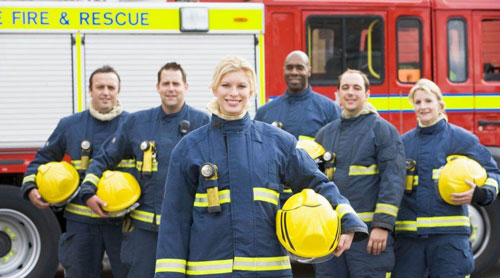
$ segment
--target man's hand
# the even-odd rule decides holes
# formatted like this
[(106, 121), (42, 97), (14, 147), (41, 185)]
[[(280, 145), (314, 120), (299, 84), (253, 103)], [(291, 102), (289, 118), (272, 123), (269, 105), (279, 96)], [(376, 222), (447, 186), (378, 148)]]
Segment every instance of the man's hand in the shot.
[(477, 185), (472, 182), (468, 180), (466, 180), (466, 183), (471, 189), (467, 191), (460, 193), (452, 193), (452, 198), (451, 200), (458, 205), (469, 204), (473, 201), (472, 200), (473, 194), (476, 186)]
[(102, 217), (109, 217), (107, 213), (104, 212), (101, 208), (102, 205), (104, 207), (108, 205), (101, 199), (96, 195), (94, 195), (88, 199), (86, 203), (89, 208), (97, 214)]
[(28, 194), (28, 196), (30, 200), (33, 205), (40, 209), (44, 209), (48, 207), (50, 204), (42, 200), (41, 195), (40, 196), (39, 191), (35, 188), (33, 188)]
[(372, 229), (370, 233), (369, 240), (367, 246), (367, 251), (369, 254), (378, 255), (386, 249), (387, 240), (388, 236), (388, 230), (387, 230), (377, 227)]
[(349, 250), (354, 237), (354, 233), (350, 233), (348, 234), (341, 234), (339, 240), (339, 242), (334, 252), (333, 253), (336, 257), (340, 257), (344, 251)]

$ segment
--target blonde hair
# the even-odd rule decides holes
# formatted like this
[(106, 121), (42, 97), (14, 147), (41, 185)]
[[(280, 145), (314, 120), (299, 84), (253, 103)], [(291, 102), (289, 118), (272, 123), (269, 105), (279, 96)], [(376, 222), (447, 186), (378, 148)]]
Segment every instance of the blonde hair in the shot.
[(445, 105), (442, 93), (439, 87), (432, 81), (428, 79), (423, 78), (417, 81), (417, 82), (411, 89), (408, 96), (410, 102), (414, 107), (414, 95), (416, 91), (421, 90), (427, 92), (427, 93), (435, 95), (438, 101), (441, 105), (442, 111), (442, 113), (444, 113)]
[(223, 76), (228, 73), (236, 71), (242, 70), (246, 73), (250, 85), (250, 89), (256, 94), (256, 77), (255, 72), (250, 63), (245, 59), (241, 57), (232, 55), (233, 56), (226, 56), (219, 62), (214, 71), (211, 83), (209, 86), (214, 91), (220, 84)]

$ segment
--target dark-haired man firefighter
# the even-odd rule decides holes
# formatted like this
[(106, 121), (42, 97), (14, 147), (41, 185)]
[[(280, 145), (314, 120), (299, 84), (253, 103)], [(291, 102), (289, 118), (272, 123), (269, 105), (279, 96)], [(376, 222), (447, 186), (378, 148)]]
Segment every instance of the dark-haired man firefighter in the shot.
[(158, 81), (156, 87), (162, 102), (161, 106), (155, 108), (134, 113), (123, 124), (112, 139), (107, 141), (100, 153), (92, 162), (83, 183), (83, 187), (80, 195), (97, 214), (104, 215), (100, 206), (106, 205), (95, 194), (98, 181), (104, 171), (113, 167), (123, 158), (132, 157), (129, 166), (138, 169), (137, 178), (140, 184), (142, 193), (139, 200), (140, 206), (130, 213), (131, 226), (126, 228), (122, 245), (121, 258), (129, 270), (128, 277), (135, 278), (145, 277), (149, 278), (154, 276), (158, 230), (160, 222), (162, 200), (164, 192), (166, 176), (171, 152), (183, 135), (209, 122), (209, 116), (185, 104), (184, 96), (188, 88), (185, 72), (179, 64), (172, 62), (165, 65), (158, 71)]

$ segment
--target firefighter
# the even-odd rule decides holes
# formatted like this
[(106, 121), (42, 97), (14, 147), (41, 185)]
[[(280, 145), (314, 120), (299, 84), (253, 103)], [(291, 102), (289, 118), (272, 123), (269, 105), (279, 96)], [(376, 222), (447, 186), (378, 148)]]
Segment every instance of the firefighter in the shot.
[[(314, 140), (314, 137), (319, 129), (328, 123), (340, 117), (340, 107), (330, 99), (313, 91), (307, 79), (311, 76), (311, 68), (308, 56), (302, 51), (297, 50), (289, 53), (285, 60), (283, 70), (284, 77), (287, 87), (285, 93), (268, 103), (258, 109), (254, 120), (262, 121), (279, 127), (293, 135), (298, 139), (305, 139)], [(288, 197), (292, 195), (292, 190), (287, 187), (281, 197), (282, 204), (286, 201)]]
[(128, 166), (137, 169), (136, 177), (141, 187), (140, 206), (130, 213), (130, 217), (124, 224), (124, 234), (121, 253), (121, 258), (129, 271), (128, 277), (135, 278), (145, 277), (149, 278), (154, 276), (155, 255), (160, 219), (160, 212), (166, 176), (171, 152), (182, 137), (189, 132), (209, 122), (208, 115), (191, 107), (185, 103), (184, 99), (188, 86), (186, 74), (180, 64), (172, 62), (166, 64), (159, 70), (156, 88), (161, 100), (161, 106), (131, 114), (116, 133), (113, 138), (105, 143), (99, 155), (94, 158), (84, 179), (80, 195), (92, 210), (100, 215), (104, 215), (101, 206), (107, 205), (96, 195), (96, 186), (104, 171), (115, 167), (123, 159), (131, 159), (127, 162)]
[(341, 216), (342, 237), (334, 254), (339, 255), (349, 247), (355, 235), (365, 237), (368, 229), (351, 208), (347, 199), (340, 195), (336, 186), (325, 177), (305, 151), (296, 149), (296, 138), (280, 129), (264, 123), (250, 120), (248, 105), (256, 89), (255, 73), (248, 62), (237, 56), (227, 56), (217, 66), (210, 86), (216, 98), (206, 106), (212, 114), (211, 123), (189, 134), (181, 141), (173, 152), (168, 174), (162, 209), (162, 222), (160, 227), (156, 266), (156, 277), (292, 277), (290, 262), (275, 233), (277, 211), (280, 207), (279, 198), (282, 183), (298, 191), (307, 187), (313, 189), (328, 199)]
[[(479, 143), (478, 138), (468, 131), (447, 122), (441, 90), (434, 82), (426, 79), (420, 79), (409, 92), (409, 101), (414, 107), (418, 122), (417, 127), (404, 134), (402, 138), (409, 167), (407, 173), (408, 181), (396, 223), (396, 240), (395, 244), (396, 264), (392, 277), (423, 277), (427, 274), (431, 277), (447, 277), (452, 278), (465, 277), (473, 271), (474, 263), (469, 237), (471, 228), (467, 205), (472, 203), (483, 206), (493, 202), (498, 192), (499, 170), (489, 151)], [(463, 155), (480, 163), (487, 173), (486, 183), (480, 188), (472, 180), (468, 180), (469, 189), (462, 193), (451, 193), (453, 205), (441, 199), (437, 185), (440, 167), (444, 166), (451, 155)]]
[(255, 116), (255, 120), (261, 121), (278, 126), (293, 135), (298, 139), (308, 138), (314, 141), (314, 137), (319, 129), (330, 122), (340, 117), (340, 107), (330, 99), (313, 91), (307, 79), (311, 76), (311, 68), (308, 57), (304, 52), (296, 50), (288, 54), (285, 60), (283, 71), (287, 88), (284, 94), (274, 99), (270, 102), (259, 108)]
[(405, 165), (403, 146), (397, 130), (389, 123), (378, 115), (375, 109), (367, 100), (370, 95), (369, 86), (369, 81), (365, 74), (356, 70), (347, 70), (338, 78), (338, 95), (343, 109), (341, 118), (329, 124), (321, 129), (316, 136), (316, 141), (333, 154), (334, 159), (324, 165), (326, 174), (338, 185), (341, 194), (347, 197), (362, 220), (369, 226), (370, 234), (368, 239), (354, 243), (344, 255), (324, 263), (315, 265), (316, 277), (388, 277), (395, 263), (392, 233), (404, 189)]
[[(91, 100), (87, 110), (61, 119), (45, 145), (38, 151), (34, 160), (29, 164), (23, 180), (22, 191), (23, 197), (28, 198), (36, 206), (42, 210), (50, 205), (42, 199), (37, 188), (36, 179), (37, 171), (40, 175), (39, 166), (52, 161), (61, 161), (65, 155), (69, 155), (72, 164), (79, 174), (78, 185), (84, 177), (88, 166), (89, 160), (94, 157), (105, 140), (112, 135), (119, 125), (126, 118), (128, 113), (124, 111), (118, 100), (118, 96), (120, 92), (120, 78), (117, 72), (111, 66), (104, 66), (97, 69), (89, 76), (89, 93)], [(100, 277), (103, 256), (105, 250), (109, 257), (114, 277), (126, 277), (126, 272), (120, 259), (121, 233), (122, 217), (104, 218), (100, 217), (89, 209), (82, 200), (76, 197), (72, 199), (65, 207), (64, 214), (66, 221), (66, 232), (59, 238), (59, 259), (66, 272), (66, 277)]]

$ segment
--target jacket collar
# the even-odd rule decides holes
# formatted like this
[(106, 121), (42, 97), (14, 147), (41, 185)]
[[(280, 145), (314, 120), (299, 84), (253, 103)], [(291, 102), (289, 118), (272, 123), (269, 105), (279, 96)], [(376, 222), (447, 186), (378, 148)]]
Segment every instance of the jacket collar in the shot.
[(174, 113), (166, 114), (162, 108), (161, 104), (157, 109), (159, 109), (159, 115), (161, 119), (164, 119), (175, 118), (175, 117), (184, 115), (187, 111), (188, 110), (188, 106), (184, 103), (183, 107), (178, 112)]
[(430, 126), (425, 127), (421, 127), (417, 125), (417, 132), (420, 134), (432, 134), (437, 133), (444, 129), (447, 123), (445, 119), (443, 119)]
[(312, 95), (312, 89), (310, 85), (308, 85), (307, 89), (304, 91), (298, 94), (294, 94), (290, 93), (287, 89), (285, 92), (285, 99), (292, 101), (298, 101), (305, 100)]
[(251, 120), (249, 114), (250, 113), (246, 113), (244, 117), (240, 119), (234, 120), (225, 120), (214, 114), (212, 114), (211, 121), (211, 126), (216, 129), (220, 130), (224, 133), (225, 132), (234, 132), (246, 130), (250, 125), (251, 124)]

